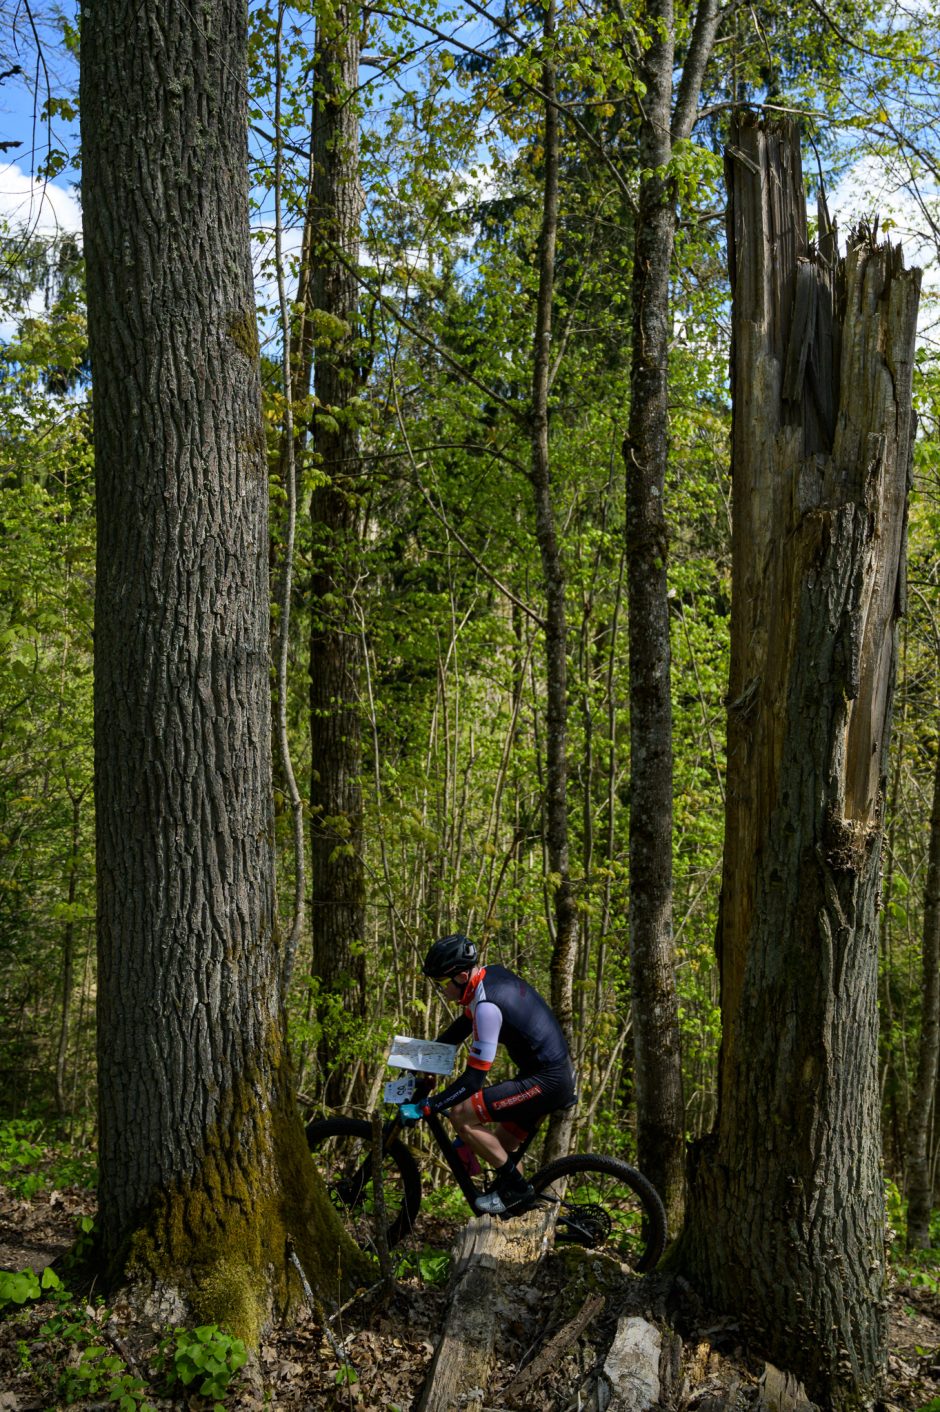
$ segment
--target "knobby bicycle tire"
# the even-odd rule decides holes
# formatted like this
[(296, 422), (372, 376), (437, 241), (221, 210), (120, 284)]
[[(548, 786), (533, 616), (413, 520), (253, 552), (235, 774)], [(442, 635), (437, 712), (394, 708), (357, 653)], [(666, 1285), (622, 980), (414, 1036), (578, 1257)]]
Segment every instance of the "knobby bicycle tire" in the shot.
[(609, 1251), (640, 1273), (645, 1273), (656, 1267), (665, 1247), (667, 1232), (666, 1213), (657, 1191), (643, 1174), (619, 1159), (593, 1154), (577, 1154), (557, 1159), (529, 1179), (537, 1195), (547, 1195), (561, 1203), (555, 1241), (566, 1241)]
[[(354, 1118), (338, 1117), (311, 1121), (306, 1128), (308, 1146), (324, 1180), (333, 1205), (339, 1212), (351, 1235), (362, 1248), (375, 1249), (374, 1221), (370, 1210), (372, 1181), (370, 1165), (362, 1175), (363, 1164), (371, 1163), (372, 1128), (369, 1122)], [(411, 1152), (396, 1138), (385, 1150), (383, 1174), (388, 1213), (387, 1240), (389, 1248), (398, 1243), (412, 1231), (421, 1202), (421, 1182), (419, 1172)], [(317, 1161), (317, 1151), (326, 1160)]]

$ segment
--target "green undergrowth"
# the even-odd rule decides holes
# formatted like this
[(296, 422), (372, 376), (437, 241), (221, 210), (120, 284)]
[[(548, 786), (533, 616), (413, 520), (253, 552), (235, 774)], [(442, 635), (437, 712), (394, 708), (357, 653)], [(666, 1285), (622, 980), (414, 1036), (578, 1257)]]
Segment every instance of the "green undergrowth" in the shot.
[(73, 1294), (52, 1268), (40, 1270), (0, 1271), (0, 1318), (10, 1320), (15, 1336), (20, 1375), (43, 1404), (65, 1407), (81, 1403), (113, 1404), (121, 1412), (155, 1412), (151, 1399), (180, 1398), (194, 1412), (222, 1412), (248, 1358), (244, 1342), (216, 1325), (167, 1328), (148, 1352), (132, 1360), (113, 1324), (112, 1312), (101, 1298), (90, 1302)]
[(48, 1128), (40, 1119), (19, 1119), (0, 1121), (0, 1185), (19, 1198), (31, 1199), (45, 1191), (75, 1187), (90, 1189), (96, 1185), (97, 1173), (93, 1156), (87, 1148), (59, 1139), (54, 1128)]
[(395, 1265), (395, 1274), (398, 1279), (405, 1279), (417, 1276), (424, 1284), (434, 1286), (446, 1284), (450, 1274), (452, 1259), (451, 1252), (436, 1249), (429, 1245), (425, 1245), (418, 1249), (413, 1250), (407, 1249), (398, 1255)]
[(886, 1185), (887, 1247), (890, 1275), (897, 1285), (940, 1297), (940, 1209), (933, 1211), (930, 1226), (930, 1245), (923, 1249), (909, 1249), (906, 1243), (907, 1226), (906, 1203), (897, 1185), (889, 1180)]

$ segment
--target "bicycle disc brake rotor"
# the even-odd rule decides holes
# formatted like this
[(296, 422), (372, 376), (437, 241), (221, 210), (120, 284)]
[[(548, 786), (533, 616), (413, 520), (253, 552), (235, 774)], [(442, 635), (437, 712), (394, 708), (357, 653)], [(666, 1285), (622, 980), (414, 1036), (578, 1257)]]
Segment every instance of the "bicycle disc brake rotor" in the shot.
[(558, 1220), (558, 1226), (565, 1228), (556, 1235), (556, 1241), (561, 1240), (580, 1244), (590, 1248), (596, 1248), (603, 1245), (610, 1235), (612, 1228), (612, 1221), (604, 1207), (593, 1203), (580, 1204), (564, 1202)]

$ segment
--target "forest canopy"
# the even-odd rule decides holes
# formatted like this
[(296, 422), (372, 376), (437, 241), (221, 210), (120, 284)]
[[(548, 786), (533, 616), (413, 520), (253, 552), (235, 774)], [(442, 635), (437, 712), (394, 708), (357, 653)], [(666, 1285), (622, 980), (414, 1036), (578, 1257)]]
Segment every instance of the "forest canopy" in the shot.
[[(563, 1142), (639, 1162), (663, 1191), (675, 1227), (682, 1222), (686, 1144), (706, 1139), (717, 1122), (723, 997), (717, 952), (725, 839), (733, 591), (731, 306), (724, 160), (741, 114), (794, 124), (802, 151), (810, 249), (888, 238), (925, 271), (912, 380), (916, 421), (891, 741), (881, 790), (877, 914), (877, 1085), (888, 1208), (897, 1242), (936, 1253), (940, 1141), (937, 1108), (940, 1007), (940, 673), (936, 306), (940, 14), (934, 4), (648, 5), (629, 13), (618, 3), (357, 8), (352, 3), (252, 4), (232, 103), (248, 128), (225, 160), (239, 168), (256, 302), (226, 328), (238, 355), (258, 365), (261, 415), (238, 444), (266, 473), (263, 630), (272, 766), (251, 830), (272, 826), (272, 1007), (282, 1006), (293, 1084), (307, 1116), (375, 1108), (392, 1035), (437, 1035), (446, 1013), (419, 965), (433, 938), (459, 929), (550, 998), (572, 1046), (581, 1098)], [(95, 653), (102, 650), (101, 508), (121, 479), (96, 468), (92, 423), (106, 420), (102, 353), (89, 357), (86, 237), (41, 223), (6, 216), (0, 262), (0, 1116), (20, 1132), (43, 1130), (94, 1153), (99, 1115), (96, 1006), (105, 990), (95, 931), (105, 884), (96, 873)], [(89, 110), (77, 92), (78, 19), (39, 15), (29, 33), (15, 20), (0, 96), (22, 89), (44, 135), (29, 180), (79, 186), (86, 223), (108, 173), (103, 139), (89, 177)], [(160, 287), (181, 328), (201, 286), (178, 304), (183, 264)], [(206, 372), (194, 335), (179, 386), (187, 397)], [(128, 510), (109, 529), (115, 558), (134, 522)], [(670, 977), (664, 1000), (648, 981), (654, 958)], [(127, 321), (127, 364), (149, 313)], [(173, 133), (172, 84), (155, 105)], [(92, 303), (114, 293), (99, 263)], [(192, 854), (210, 814), (190, 818)], [(216, 41), (194, 21), (194, 53)], [(15, 142), (6, 172), (28, 173)], [(218, 288), (241, 257), (224, 252)]]

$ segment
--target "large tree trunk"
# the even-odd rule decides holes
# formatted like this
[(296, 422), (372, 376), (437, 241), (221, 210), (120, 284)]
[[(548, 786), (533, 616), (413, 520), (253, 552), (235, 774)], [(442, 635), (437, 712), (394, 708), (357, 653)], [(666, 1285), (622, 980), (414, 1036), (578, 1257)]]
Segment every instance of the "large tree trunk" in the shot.
[(638, 1156), (640, 1166), (661, 1193), (671, 1231), (682, 1225), (685, 1181), (685, 1128), (672, 921), (672, 838), (673, 788), (670, 627), (667, 576), (668, 540), (664, 491), (668, 466), (668, 375), (670, 324), (669, 282), (676, 225), (675, 191), (667, 170), (675, 141), (688, 140), (694, 124), (704, 71), (711, 53), (719, 17), (716, 0), (700, 0), (673, 112), (675, 38), (672, 0), (649, 0), (641, 18), (650, 40), (641, 65), (645, 89), (639, 133), (641, 178), (634, 250), (630, 413), (623, 451), (626, 467), (626, 543), (629, 639), (630, 710), (629, 923)]
[(314, 390), (318, 405), (313, 424), (313, 444), (325, 482), (312, 493), (312, 550), (310, 667), (312, 892), (313, 971), (320, 981), (323, 1028), (318, 1055), (329, 1101), (340, 1103), (347, 1089), (349, 1076), (336, 1070), (338, 1016), (365, 1014), (365, 891), (362, 835), (360, 682), (361, 639), (355, 604), (359, 568), (360, 478), (359, 435), (353, 406), (362, 386), (356, 270), (362, 202), (358, 168), (359, 138), (358, 124), (359, 10), (355, 3), (340, 3), (320, 16), (317, 27), (310, 250), (312, 265), (310, 325), (315, 346)]
[(907, 1245), (912, 1248), (929, 1247), (932, 1188), (929, 1138), (936, 1100), (940, 1051), (940, 751), (938, 747), (934, 776), (927, 874), (925, 887), (922, 953), (921, 1027), (916, 1078), (908, 1120), (906, 1163), (906, 1182), (908, 1201), (907, 1224)]
[(98, 889), (99, 1201), (103, 1254), (113, 1277), (125, 1272), (182, 1296), (198, 1319), (222, 1322), (251, 1338), (287, 1290), (289, 1240), (324, 1294), (355, 1278), (363, 1259), (343, 1236), (309, 1159), (294, 1099), (279, 1002), (281, 950), (275, 919), (268, 630), (267, 481), (248, 226), (246, 140), (246, 13), (243, 0), (206, 0), (196, 16), (182, 0), (100, 0), (84, 17), (82, 44), (83, 185), (98, 488), (95, 717)]
[(895, 623), (902, 606), (907, 493), (913, 432), (911, 381), (920, 272), (904, 272), (899, 251), (859, 235), (841, 262), (821, 212), (821, 250), (809, 250), (796, 130), (741, 117), (728, 150), (729, 244), (733, 299), (733, 597), (725, 857), (719, 935), (723, 1027), (717, 1130), (699, 1146), (691, 1171), (690, 1210), (681, 1258), (697, 1286), (721, 1309), (736, 1316), (774, 1362), (798, 1374), (815, 1400), (836, 1407), (871, 1397), (885, 1354), (883, 1215), (877, 1058), (877, 904), (883, 831), (883, 790), (895, 665)]

